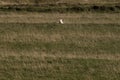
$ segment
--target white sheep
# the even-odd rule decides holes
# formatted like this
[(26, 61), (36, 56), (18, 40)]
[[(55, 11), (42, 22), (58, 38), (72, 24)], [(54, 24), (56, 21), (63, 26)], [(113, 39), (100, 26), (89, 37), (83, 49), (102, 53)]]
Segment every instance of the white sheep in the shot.
[(61, 18), (59, 21), (60, 24), (64, 24), (63, 20)]

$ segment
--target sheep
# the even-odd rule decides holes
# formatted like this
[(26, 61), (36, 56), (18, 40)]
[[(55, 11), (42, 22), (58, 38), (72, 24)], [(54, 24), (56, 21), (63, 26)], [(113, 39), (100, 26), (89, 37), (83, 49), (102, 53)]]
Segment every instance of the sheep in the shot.
[(61, 18), (59, 21), (60, 24), (64, 24), (63, 20)]

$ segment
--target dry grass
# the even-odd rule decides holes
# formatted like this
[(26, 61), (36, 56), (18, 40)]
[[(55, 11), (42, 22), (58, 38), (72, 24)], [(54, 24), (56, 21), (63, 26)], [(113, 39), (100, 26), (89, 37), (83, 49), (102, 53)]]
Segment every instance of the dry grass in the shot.
[(38, 0), (18, 0), (20, 1), (14, 0), (1, 0), (0, 3), (2, 5), (15, 4), (36, 4), (36, 2), (41, 4), (42, 3), (46, 4), (51, 3), (55, 4), (58, 3), (67, 3), (72, 4), (81, 3), (82, 4), (87, 3), (91, 4), (98, 3), (103, 3), (101, 4), (108, 3), (119, 3), (120, 1), (120, 0), (49, 0), (51, 1), (47, 0), (48, 1), (40, 0), (36, 1)]
[(14, 23), (1, 23), (0, 30), (0, 79), (2, 80), (6, 80), (10, 79), (11, 80), (15, 79), (20, 80), (54, 80), (58, 79), (69, 80), (80, 80), (78, 79), (87, 80), (99, 80), (103, 79), (108, 80), (112, 79), (119, 80), (120, 65), (119, 60), (120, 62), (120, 49), (119, 51), (120, 45), (120, 33), (120, 29), (118, 24), (66, 24), (62, 25), (58, 24), (51, 24), (53, 23), (46, 24), (38, 23), (40, 24)]
[(63, 19), (64, 23), (67, 24), (73, 24), (71, 23), (81, 24), (94, 23), (103, 24), (114, 23), (119, 24), (120, 20), (119, 15), (120, 17), (120, 14), (118, 13), (110, 14), (112, 13), (101, 13), (103, 14), (99, 13), (62, 13), (64, 14), (56, 13), (50, 13), (52, 14), (46, 13), (7, 13), (5, 14), (1, 14), (0, 17), (0, 23), (58, 23), (59, 21), (59, 19)]
[[(26, 12), (22, 13), (18, 13), (6, 12), (4, 15), (4, 12), (1, 12), (0, 19), (0, 80), (119, 80), (120, 78), (120, 22), (119, 13), (109, 14), (111, 13), (62, 13), (64, 14), (56, 13), (30, 13)], [(64, 21), (66, 23), (62, 25), (57, 23), (57, 22), (61, 17)]]

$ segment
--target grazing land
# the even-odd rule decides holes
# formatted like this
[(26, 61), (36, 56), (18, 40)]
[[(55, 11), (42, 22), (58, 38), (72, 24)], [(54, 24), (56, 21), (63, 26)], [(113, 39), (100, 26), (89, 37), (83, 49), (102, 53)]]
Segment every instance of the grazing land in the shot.
[(48, 4), (55, 3), (53, 4), (60, 3), (67, 3), (71, 4), (76, 3), (87, 4), (85, 3), (90, 4), (96, 3), (94, 4), (99, 3), (103, 3), (101, 4), (108, 3), (119, 3), (120, 1), (120, 0), (0, 0), (0, 4), (3, 5), (10, 4), (11, 5), (15, 4), (19, 5), (22, 4)]
[[(120, 2), (119, 0), (113, 0), (115, 1), (107, 0), (93, 0), (89, 1), (90, 3), (86, 2), (82, 0), (51, 0), (51, 3), (48, 1), (44, 2), (44, 0), (40, 0), (39, 4), (35, 6), (35, 0), (1, 0), (0, 11), (0, 80), (120, 80), (120, 16), (118, 3)], [(64, 24), (59, 24), (59, 19), (63, 19)], [(51, 10), (49, 11), (44, 11), (41, 9), (48, 9), (48, 5)], [(52, 6), (48, 4), (55, 4), (56, 9), (52, 8)], [(69, 7), (71, 6), (73, 7), (79, 4), (77, 3), (81, 3), (74, 9)], [(63, 8), (60, 8), (60, 12), (58, 10), (62, 3)], [(97, 10), (93, 8), (97, 5)], [(58, 1), (60, 5), (56, 5)], [(66, 10), (67, 6), (70, 10)], [(84, 11), (80, 11), (83, 7)], [(41, 8), (41, 3), (44, 7)], [(87, 5), (87, 9), (84, 9)], [(31, 9), (33, 10), (28, 10), (28, 8)], [(110, 9), (114, 7), (114, 9)], [(36, 7), (29, 7), (34, 6)], [(101, 6), (104, 5), (104, 7)]]

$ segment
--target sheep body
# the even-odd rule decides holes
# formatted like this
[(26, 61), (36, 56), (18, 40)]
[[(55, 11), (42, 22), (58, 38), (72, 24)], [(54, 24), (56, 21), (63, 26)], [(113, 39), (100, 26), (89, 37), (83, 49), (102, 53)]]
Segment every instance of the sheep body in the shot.
[(63, 20), (61, 18), (59, 21), (60, 24), (64, 24)]

